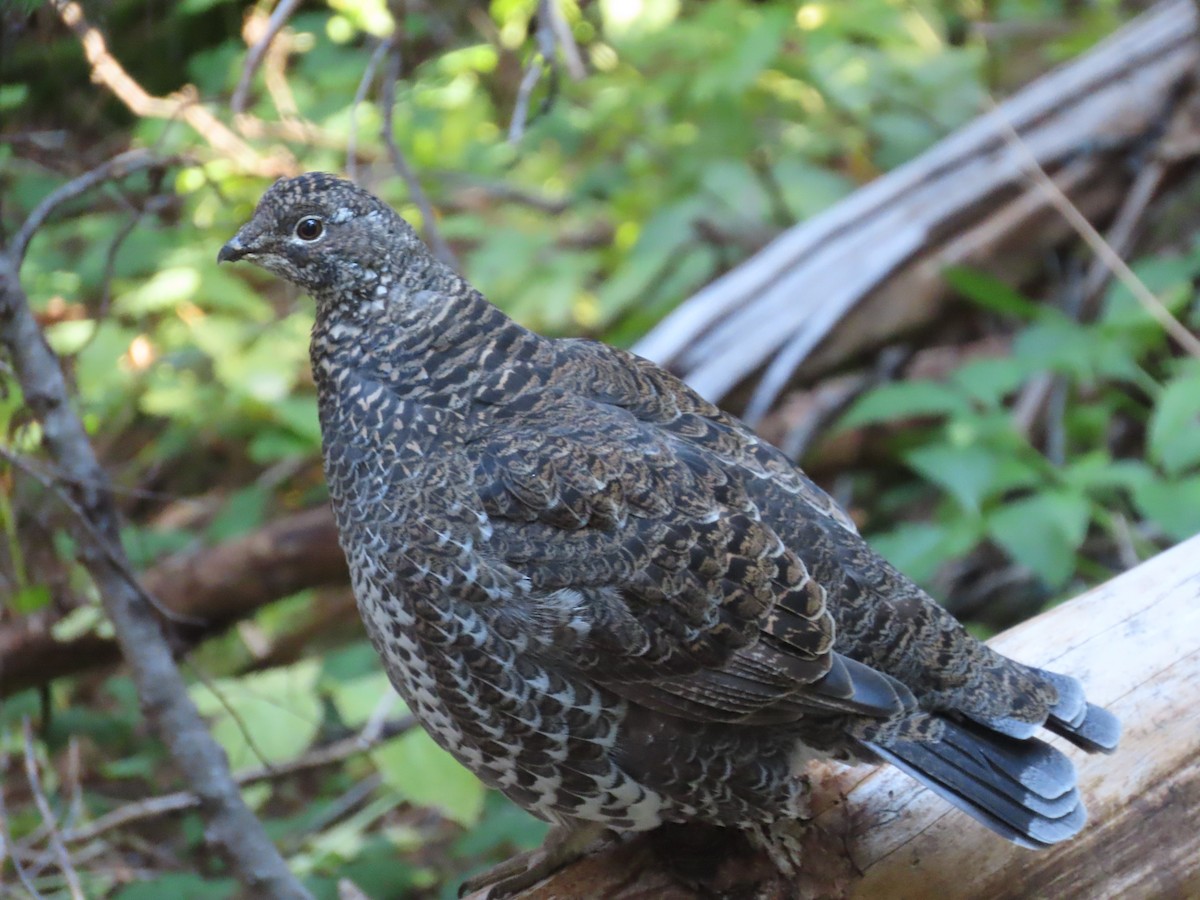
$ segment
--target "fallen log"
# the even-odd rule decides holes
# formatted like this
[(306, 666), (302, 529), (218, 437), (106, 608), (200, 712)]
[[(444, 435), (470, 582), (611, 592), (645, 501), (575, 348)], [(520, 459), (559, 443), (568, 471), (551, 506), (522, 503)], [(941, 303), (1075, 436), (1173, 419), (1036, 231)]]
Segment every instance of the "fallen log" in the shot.
[(1195, 6), (1187, 0), (1166, 0), (1076, 61), (1047, 74), (912, 161), (879, 178), (822, 213), (788, 230), (762, 251), (687, 299), (634, 347), (636, 352), (670, 368), (710, 400), (732, 402), (734, 389), (755, 380), (743, 415), (754, 425), (788, 385), (826, 371), (855, 354), (894, 339), (897, 334), (937, 319), (951, 293), (941, 274), (950, 265), (968, 265), (1002, 275), (1011, 284), (1027, 280), (1040, 269), (1045, 251), (1073, 233), (1044, 190), (1028, 178), (1030, 157), (1053, 178), (1061, 191), (1093, 222), (1110, 216), (1124, 197), (1137, 165), (1151, 155), (1164, 169), (1158, 188), (1186, 166), (1196, 149), (1194, 140), (1169, 139), (1173, 123), (1192, 133), (1190, 84), (1199, 59)]
[[(549, 900), (554, 897), (657, 898), (681, 900), (739, 887), (746, 896), (848, 898), (856, 900), (964, 900), (1053, 897), (1057, 900), (1091, 900), (1098, 897), (1165, 900), (1200, 897), (1200, 535), (1086, 593), (996, 637), (991, 644), (1011, 657), (1074, 675), (1084, 682), (1091, 699), (1116, 713), (1125, 725), (1121, 745), (1113, 755), (1087, 755), (1070, 748), (1091, 819), (1079, 837), (1047, 850), (1029, 851), (1000, 840), (902, 773), (890, 766), (845, 768), (822, 763), (814, 772), (813, 819), (804, 838), (804, 868), (798, 879), (782, 879), (766, 859), (726, 832), (722, 841), (702, 834), (704, 888), (680, 882), (680, 855), (695, 857), (697, 842), (680, 835), (646, 835), (586, 857), (519, 895), (527, 900)], [(697, 870), (694, 857), (681, 865)]]
[[(142, 586), (170, 612), (186, 618), (202, 620), (202, 625), (178, 633), (177, 651), (236, 620), (250, 615), (261, 606), (310, 587), (348, 583), (346, 564), (338, 544), (332, 513), (326, 505), (280, 518), (255, 532), (203, 549), (166, 558), (143, 573)], [(51, 612), (9, 620), (0, 627), (0, 699), (24, 689), (120, 660), (120, 649), (113, 637), (93, 632), (62, 639), (55, 635), (56, 614)]]

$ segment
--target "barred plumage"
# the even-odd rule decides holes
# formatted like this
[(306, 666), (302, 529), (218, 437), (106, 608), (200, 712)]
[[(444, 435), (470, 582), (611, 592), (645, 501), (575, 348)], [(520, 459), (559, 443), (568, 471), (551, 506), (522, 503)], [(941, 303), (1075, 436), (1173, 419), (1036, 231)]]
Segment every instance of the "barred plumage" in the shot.
[(378, 199), (333, 175), (309, 174), (275, 184), (219, 258), (248, 259), (302, 286), (318, 303), (311, 348), (331, 497), (362, 618), (397, 690), (437, 741), (483, 779), (535, 814), (562, 825), (592, 820), (618, 830), (644, 830), (670, 820), (746, 826), (799, 816), (805, 799), (799, 766), (812, 755), (891, 760), (1009, 840), (1036, 847), (1071, 837), (1085, 821), (1070, 762), (1032, 735), (1044, 726), (1088, 750), (1112, 750), (1120, 728), (1108, 713), (1086, 703), (1077, 681), (1009, 661), (972, 638), (950, 615), (866, 546), (845, 514), (786, 457), (663, 370), (630, 354), (589, 340), (548, 340), (515, 324), (428, 252), (405, 221)]

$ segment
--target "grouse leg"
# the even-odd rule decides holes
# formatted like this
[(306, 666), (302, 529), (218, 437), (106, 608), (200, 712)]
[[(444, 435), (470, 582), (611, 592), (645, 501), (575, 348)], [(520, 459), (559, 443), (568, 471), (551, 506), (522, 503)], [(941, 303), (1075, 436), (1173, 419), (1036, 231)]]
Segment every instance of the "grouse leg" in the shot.
[(578, 858), (608, 830), (604, 825), (590, 821), (568, 825), (553, 825), (540, 847), (517, 855), (465, 881), (459, 890), (459, 898), (487, 888), (486, 898), (493, 900), (510, 896), (534, 884)]

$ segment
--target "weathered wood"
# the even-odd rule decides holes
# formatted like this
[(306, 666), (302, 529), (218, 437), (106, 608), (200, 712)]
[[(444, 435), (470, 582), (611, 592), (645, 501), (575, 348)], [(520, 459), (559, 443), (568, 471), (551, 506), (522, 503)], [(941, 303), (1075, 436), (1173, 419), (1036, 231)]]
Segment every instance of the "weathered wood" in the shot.
[(1072, 753), (1092, 821), (1076, 840), (1039, 853), (990, 839), (927, 791), (911, 789), (912, 781), (891, 768), (874, 770), (847, 795), (854, 832), (852, 858), (867, 875), (852, 891), (855, 899), (941, 898), (1115, 897), (1200, 898), (1200, 537), (1195, 537), (1083, 596), (1004, 633), (991, 643), (1004, 654), (1081, 678), (1091, 699), (1117, 713), (1125, 726), (1119, 751), (1110, 756)]
[[(991, 644), (1009, 656), (1081, 678), (1091, 699), (1116, 713), (1125, 725), (1121, 745), (1113, 755), (1092, 755), (1070, 748), (1091, 818), (1078, 838), (1047, 850), (1029, 852), (1001, 840), (897, 770), (887, 766), (848, 768), (824, 765), (814, 771), (813, 823), (805, 840), (805, 867), (799, 878), (783, 883), (765, 859), (748, 852), (730, 838), (710, 849), (711, 885), (757, 888), (761, 897), (848, 897), (857, 900), (966, 900), (1043, 897), (1065, 900), (1108, 898), (1170, 900), (1200, 897), (1200, 535), (1093, 590), (995, 638)], [(521, 895), (528, 900), (556, 897), (685, 898), (702, 895), (678, 882), (648, 836), (583, 859)]]
[[(1129, 154), (1165, 123), (1197, 63), (1194, 5), (1186, 0), (1167, 0), (1073, 63), (1048, 74), (905, 165), (872, 182), (819, 215), (785, 232), (764, 250), (687, 300), (635, 346), (638, 353), (668, 366), (709, 399), (720, 400), (766, 366), (744, 413), (753, 424), (792, 380), (807, 377), (938, 316), (949, 293), (940, 273), (951, 264), (971, 264), (1019, 281), (1041, 263), (1037, 250), (1061, 242), (1072, 230), (1026, 175), (1030, 153), (1090, 219), (1105, 218), (1117, 206), (1130, 180)], [(1012, 142), (1010, 127), (1020, 136), (1023, 147)]]

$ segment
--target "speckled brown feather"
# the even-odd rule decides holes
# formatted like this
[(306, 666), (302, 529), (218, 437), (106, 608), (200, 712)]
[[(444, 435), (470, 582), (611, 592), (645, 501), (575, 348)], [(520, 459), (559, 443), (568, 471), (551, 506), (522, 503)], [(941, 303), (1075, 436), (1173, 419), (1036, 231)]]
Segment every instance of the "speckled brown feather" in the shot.
[[(247, 258), (306, 288), (318, 302), (311, 349), (330, 492), (362, 617), (396, 687), (434, 738), (476, 773), (533, 812), (555, 821), (592, 820), (627, 830), (692, 819), (744, 826), (800, 815), (805, 789), (797, 767), (814, 752), (850, 758), (884, 754), (1009, 838), (1036, 845), (1067, 837), (1083, 823), (1069, 762), (1029, 735), (1043, 722), (1092, 750), (1115, 744), (1116, 724), (1084, 702), (1076, 682), (1008, 661), (969, 636), (951, 616), (868, 548), (838, 506), (778, 451), (650, 362), (596, 342), (546, 339), (519, 327), (428, 253), (407, 224), (383, 203), (344, 181), (315, 173), (275, 184), (220, 258)], [(306, 241), (295, 229), (304, 216), (321, 220), (321, 235)]]

